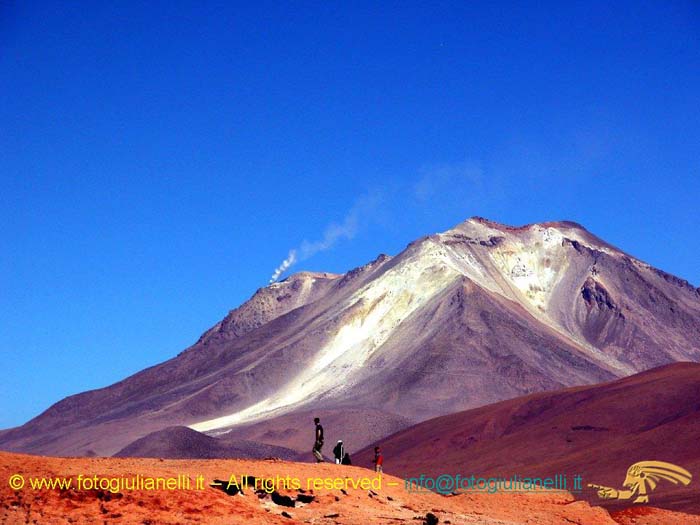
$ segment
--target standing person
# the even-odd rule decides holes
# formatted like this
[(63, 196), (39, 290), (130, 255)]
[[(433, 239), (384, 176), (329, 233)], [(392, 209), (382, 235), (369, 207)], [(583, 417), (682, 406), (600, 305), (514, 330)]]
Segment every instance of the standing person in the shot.
[(314, 456), (318, 462), (324, 462), (324, 459), (321, 450), (324, 441), (323, 438), (323, 428), (318, 417), (314, 418), (315, 428), (315, 443), (312, 451)]
[(379, 448), (378, 446), (374, 448), (375, 456), (372, 462), (375, 464), (375, 472), (380, 473), (384, 472), (383, 471), (383, 455), (381, 452), (380, 446)]
[(337, 464), (341, 464), (344, 457), (345, 456), (344, 449), (343, 441), (339, 439), (336, 445), (333, 450), (333, 452), (335, 459), (335, 463)]

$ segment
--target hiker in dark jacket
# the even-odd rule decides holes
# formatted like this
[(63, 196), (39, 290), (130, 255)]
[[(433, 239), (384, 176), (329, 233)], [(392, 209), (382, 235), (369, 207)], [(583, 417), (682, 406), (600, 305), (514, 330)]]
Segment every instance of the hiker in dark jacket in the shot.
[(324, 462), (324, 458), (321, 452), (324, 440), (323, 433), (323, 428), (320, 423), (320, 419), (318, 417), (314, 418), (315, 428), (315, 443), (312, 451), (314, 456), (318, 462)]
[(341, 464), (345, 454), (344, 452), (344, 448), (343, 441), (339, 439), (336, 445), (333, 450), (333, 452), (335, 459), (335, 463), (337, 464)]

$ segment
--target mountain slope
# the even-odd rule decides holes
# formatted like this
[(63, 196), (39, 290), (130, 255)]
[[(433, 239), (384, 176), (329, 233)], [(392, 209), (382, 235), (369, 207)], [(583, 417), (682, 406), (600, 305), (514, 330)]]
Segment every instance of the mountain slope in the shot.
[[(646, 460), (662, 460), (682, 466), (696, 477), (700, 476), (700, 449), (696, 440), (700, 434), (700, 363), (676, 363), (604, 384), (535, 394), (429, 420), (385, 438), (380, 443), (385, 455), (385, 471), (402, 477), (451, 473), (474, 474), (478, 476), (547, 476), (565, 473), (570, 480), (577, 474), (583, 475), (583, 482), (621, 488), (629, 465)], [(700, 486), (694, 478), (686, 488), (662, 481), (651, 496), (650, 504), (700, 514)], [(373, 454), (373, 445), (354, 455), (359, 464), (369, 464)], [(580, 496), (593, 503), (604, 504), (589, 488)], [(631, 505), (627, 502), (608, 502), (606, 506), (618, 508)]]
[[(600, 382), (675, 361), (700, 361), (700, 293), (686, 282), (655, 269), (619, 251), (574, 223), (546, 223), (513, 228), (476, 218), (444, 233), (418, 239), (393, 258), (384, 256), (344, 275), (301, 273), (262, 289), (202, 336), (197, 343), (178, 356), (106, 388), (66, 398), (27, 424), (0, 434), (0, 448), (51, 454), (112, 454), (145, 434), (175, 425), (187, 425), (196, 430), (219, 435), (235, 427), (256, 425), (261, 435), (276, 435), (289, 426), (290, 415), (320, 410), (340, 421), (349, 413), (349, 426), (368, 429), (357, 433), (356, 448), (375, 440), (367, 425), (378, 416), (401, 425), (537, 391)], [(309, 423), (300, 420), (299, 429), (306, 429)]]

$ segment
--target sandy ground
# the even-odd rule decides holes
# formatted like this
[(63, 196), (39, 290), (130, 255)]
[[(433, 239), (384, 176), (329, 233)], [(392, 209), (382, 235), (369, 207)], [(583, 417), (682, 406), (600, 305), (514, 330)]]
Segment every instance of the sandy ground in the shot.
[[(519, 524), (556, 525), (571, 523), (582, 525), (633, 525), (700, 524), (700, 517), (643, 507), (621, 511), (612, 516), (605, 510), (574, 499), (569, 493), (494, 494), (472, 494), (447, 497), (434, 494), (413, 494), (406, 491), (402, 480), (384, 474), (381, 488), (354, 488), (307, 488), (307, 480), (328, 479), (345, 484), (374, 477), (374, 473), (365, 468), (322, 464), (318, 465), (270, 460), (262, 461), (238, 460), (172, 460), (117, 458), (60, 458), (23, 455), (0, 452), (0, 523), (73, 524), (114, 523), (149, 525), (201, 523), (222, 524), (254, 523), (259, 524), (413, 524), (431, 523), (428, 514), (434, 514), (440, 524), (462, 524), (511, 525)], [(80, 475), (85, 479), (94, 477), (132, 479), (180, 477), (181, 488), (153, 490), (102, 490), (76, 486)], [(284, 478), (276, 494), (257, 493), (250, 487), (233, 496), (210, 486), (214, 479), (229, 480), (233, 474), (239, 483), (243, 475), (261, 479)], [(33, 478), (71, 478), (70, 489), (31, 488)], [(297, 478), (302, 487), (283, 487)], [(22, 483), (16, 475), (23, 476), (23, 488), (11, 487), (11, 483)], [(311, 496), (313, 500), (305, 503), (300, 500)], [(202, 489), (197, 488), (198, 476)]]

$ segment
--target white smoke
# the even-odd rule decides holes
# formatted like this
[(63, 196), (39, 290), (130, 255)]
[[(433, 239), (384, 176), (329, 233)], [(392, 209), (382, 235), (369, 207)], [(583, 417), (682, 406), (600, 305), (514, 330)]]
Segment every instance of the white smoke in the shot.
[(297, 251), (293, 248), (288, 254), (287, 258), (275, 269), (269, 281), (270, 284), (275, 282), (284, 272), (296, 262), (297, 258)]
[(299, 260), (302, 261), (307, 259), (320, 252), (325, 251), (333, 247), (339, 240), (346, 239), (352, 239), (357, 234), (359, 215), (359, 211), (356, 206), (350, 211), (341, 224), (337, 224), (333, 223), (327, 226), (321, 239), (313, 242), (304, 240), (299, 249), (300, 255)]
[(377, 195), (366, 195), (358, 200), (344, 218), (340, 224), (332, 223), (327, 226), (321, 239), (311, 242), (305, 239), (299, 247), (290, 250), (287, 257), (274, 271), (269, 282), (273, 283), (287, 270), (296, 263), (306, 260), (318, 253), (331, 249), (337, 242), (341, 240), (354, 238), (363, 220), (366, 220), (377, 207), (379, 201)]

